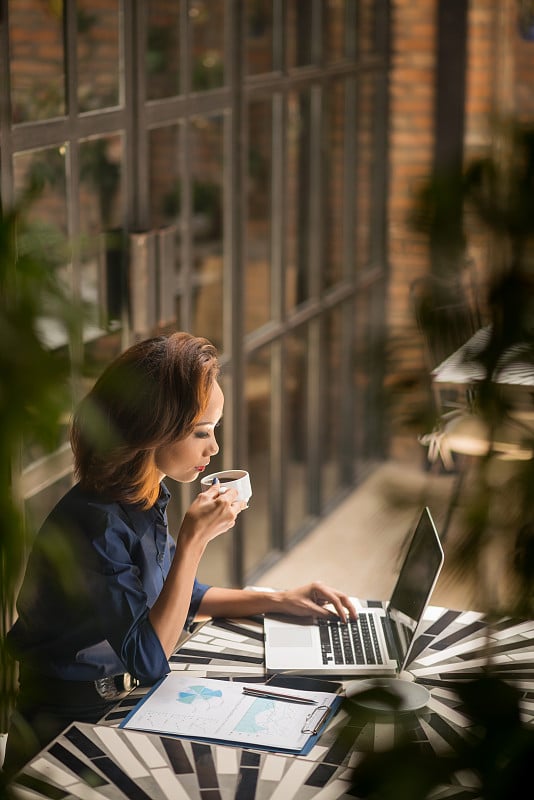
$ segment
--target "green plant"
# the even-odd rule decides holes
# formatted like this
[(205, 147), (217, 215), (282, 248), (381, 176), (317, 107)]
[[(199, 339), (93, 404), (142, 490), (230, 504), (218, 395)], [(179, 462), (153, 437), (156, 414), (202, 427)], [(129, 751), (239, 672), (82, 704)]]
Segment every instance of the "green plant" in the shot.
[(220, 59), (219, 54), (215, 51), (207, 53), (201, 57), (195, 59), (192, 70), (192, 77), (191, 81), (193, 91), (206, 91), (219, 88), (224, 84), (224, 66)]
[(401, 741), (391, 750), (372, 754), (363, 759), (353, 774), (353, 789), (357, 797), (378, 800), (426, 800), (432, 791), (453, 783), (455, 775), (465, 770), (472, 771), (476, 776), (471, 789), (462, 790), (461, 797), (466, 799), (508, 800), (527, 796), (531, 778), (531, 765), (534, 752), (534, 729), (521, 722), (517, 693), (513, 688), (489, 673), (459, 686), (457, 692), (464, 704), (464, 710), (477, 725), (478, 734), (475, 740), (466, 740), (463, 748), (447, 755), (434, 752), (406, 739)]
[[(491, 378), (495, 367), (512, 345), (522, 345), (518, 354), (510, 358), (534, 366), (534, 128), (503, 119), (495, 126), (496, 151), (472, 161), (460, 176), (453, 171), (433, 177), (420, 191), (410, 218), (414, 228), (430, 237), (439, 278), (456, 278), (464, 262), (465, 249), (473, 222), (487, 234), (493, 257), (488, 266), (484, 301), (491, 330), (489, 342), (478, 358), (485, 374), (476, 391), (476, 411), (493, 431), (514, 413), (512, 398)], [(470, 719), (477, 725), (479, 734), (451, 756), (430, 752), (412, 742), (402, 741), (386, 752), (364, 756), (354, 774), (354, 795), (375, 800), (424, 800), (437, 788), (448, 784), (459, 770), (470, 770), (476, 778), (472, 791), (464, 791), (462, 797), (502, 800), (527, 796), (534, 753), (534, 728), (521, 721), (517, 690), (493, 669), (490, 656), (481, 675), (472, 680), (460, 681), (453, 687)], [(534, 459), (517, 462), (504, 481), (496, 483), (495, 472), (500, 462), (490, 453), (476, 460), (471, 469), (469, 486), (456, 513), (458, 524), (458, 541), (446, 557), (460, 575), (467, 573), (477, 575), (478, 604), (487, 614), (488, 621), (501, 616), (532, 618), (534, 614), (534, 507), (531, 494), (534, 483)], [(534, 448), (534, 396), (531, 392), (527, 410), (532, 424), (524, 426), (525, 445)], [(496, 539), (506, 545), (507, 558), (496, 564), (494, 555), (490, 574), (488, 556)], [(498, 591), (500, 581), (506, 583), (506, 592)]]
[(13, 476), (25, 439), (31, 438), (48, 451), (56, 447), (60, 417), (70, 405), (69, 375), (70, 365), (67, 352), (53, 353), (42, 343), (39, 324), (44, 310), (65, 325), (68, 338), (72, 338), (79, 319), (79, 313), (65, 293), (56, 272), (46, 260), (31, 227), (27, 222), (23, 210), (32, 197), (31, 192), (17, 208), (0, 214), (0, 471), (0, 590), (1, 606), (0, 629), (0, 724), (2, 730), (6, 730), (14, 696), (14, 666), (6, 652), (5, 636), (13, 620), (15, 598), (26, 555), (29, 533), (26, 529)]
[[(217, 183), (206, 181), (193, 181), (192, 188), (192, 209), (194, 215), (204, 215), (209, 222), (210, 233), (215, 236), (220, 234), (222, 223), (221, 187)], [(165, 215), (170, 219), (176, 218), (180, 214), (182, 193), (181, 183), (177, 181), (173, 191), (167, 193), (163, 199), (162, 208)]]

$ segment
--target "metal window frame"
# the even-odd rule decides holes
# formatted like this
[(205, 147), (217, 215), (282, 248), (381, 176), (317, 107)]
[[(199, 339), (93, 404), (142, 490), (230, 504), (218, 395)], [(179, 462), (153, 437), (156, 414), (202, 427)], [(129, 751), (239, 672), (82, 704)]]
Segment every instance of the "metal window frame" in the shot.
[[(161, 100), (147, 100), (144, 54), (148, 10), (143, 0), (120, 0), (124, 106), (78, 115), (76, 103), (76, 0), (65, 0), (67, 117), (31, 124), (10, 126), (8, 0), (0, 0), (0, 78), (3, 86), (0, 107), (0, 190), (3, 205), (13, 203), (12, 157), (16, 152), (73, 141), (69, 188), (70, 222), (73, 236), (78, 229), (77, 153), (80, 140), (89, 136), (122, 132), (125, 138), (124, 231), (147, 231), (149, 226), (148, 159), (150, 130), (170, 124), (179, 126), (182, 146), (178, 158), (184, 180), (183, 211), (186, 218), (191, 214), (189, 140), (190, 118), (197, 114), (221, 113), (226, 116), (224, 147), (225, 168), (223, 186), (225, 204), (224, 363), (229, 379), (224, 446), (228, 463), (239, 463), (246, 458), (245, 403), (243, 391), (246, 361), (266, 344), (271, 345), (272, 358), (270, 470), (278, 477), (273, 485), (271, 516), (271, 558), (290, 547), (295, 538), (285, 530), (286, 425), (283, 392), (286, 368), (284, 341), (297, 330), (306, 328), (309, 336), (308, 391), (309, 404), (308, 435), (310, 444), (308, 506), (311, 523), (325, 513), (320, 491), (321, 453), (320, 425), (324, 400), (321, 396), (324, 355), (321, 343), (324, 314), (334, 308), (341, 308), (344, 340), (342, 371), (344, 395), (340, 412), (346, 437), (340, 458), (343, 493), (358, 480), (351, 437), (355, 403), (351, 390), (354, 367), (354, 301), (363, 291), (372, 293), (374, 311), (383, 319), (387, 273), (386, 235), (388, 78), (389, 60), (389, 1), (377, 1), (376, 51), (366, 55), (357, 51), (358, 0), (346, 0), (346, 59), (326, 64), (320, 44), (326, 6), (323, 0), (312, 0), (311, 50), (314, 64), (286, 69), (286, 0), (273, 0), (273, 71), (263, 75), (244, 74), (245, 4), (232, 0), (224, 0), (225, 69), (228, 79), (223, 87), (201, 93), (185, 93)], [(371, 261), (359, 275), (353, 270), (355, 199), (348, 179), (343, 191), (344, 236), (343, 251), (345, 265), (343, 280), (326, 292), (321, 288), (321, 225), (323, 205), (321, 153), (322, 95), (331, 78), (344, 78), (346, 89), (346, 172), (353, 175), (359, 155), (350, 135), (357, 124), (358, 81), (367, 74), (376, 75), (377, 97), (374, 125), (376, 162), (373, 177), (373, 224), (371, 234)], [(246, 167), (246, 104), (256, 98), (271, 98), (273, 111), (272, 236), (272, 320), (262, 328), (245, 335), (243, 324), (243, 271), (245, 267), (244, 195), (243, 190)], [(288, 92), (311, 89), (313, 129), (312, 133), (311, 220), (309, 235), (311, 293), (306, 303), (286, 313), (284, 296), (286, 199), (284, 190), (287, 158), (284, 135)], [(180, 290), (181, 318), (186, 328), (191, 319), (192, 243), (188, 226), (183, 224), (180, 257), (183, 268)], [(382, 382), (382, 367), (369, 363), (370, 387), (363, 406), (369, 415), (368, 445), (382, 440), (382, 422), (374, 416)], [(241, 585), (254, 575), (244, 575), (242, 530), (236, 525), (229, 577), (233, 585)], [(180, 70), (184, 88), (190, 80), (186, 2), (180, 5)], [(380, 347), (380, 331), (369, 325), (370, 348)], [(43, 486), (44, 464), (25, 476), (38, 475), (39, 488)], [(125, 347), (132, 335), (126, 323), (122, 333)], [(49, 482), (60, 476), (56, 469)], [(61, 461), (61, 475), (67, 466)]]

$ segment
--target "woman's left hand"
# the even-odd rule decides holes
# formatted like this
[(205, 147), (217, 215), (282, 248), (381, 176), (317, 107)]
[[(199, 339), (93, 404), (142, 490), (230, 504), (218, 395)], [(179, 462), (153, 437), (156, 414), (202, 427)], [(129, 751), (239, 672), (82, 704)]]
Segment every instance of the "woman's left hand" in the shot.
[[(310, 616), (326, 618), (336, 615), (344, 621), (348, 618), (355, 619), (357, 615), (355, 608), (346, 594), (330, 587), (319, 581), (315, 581), (309, 584), (290, 590), (278, 592), (276, 613), (289, 614), (300, 616)], [(326, 605), (331, 605), (333, 609), (327, 608)]]

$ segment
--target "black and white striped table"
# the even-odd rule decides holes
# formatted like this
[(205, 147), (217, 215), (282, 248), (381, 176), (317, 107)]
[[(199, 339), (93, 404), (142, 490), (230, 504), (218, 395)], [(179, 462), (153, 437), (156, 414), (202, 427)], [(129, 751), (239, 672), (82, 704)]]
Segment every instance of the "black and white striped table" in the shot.
[[(456, 693), (458, 684), (478, 675), (490, 654), (495, 673), (519, 689), (521, 714), (525, 724), (534, 724), (534, 621), (521, 621), (505, 618), (489, 630), (481, 613), (429, 607), (425, 615), (426, 627), (417, 642), (410, 670), (415, 680), (431, 691), (428, 706), (420, 711), (389, 718), (357, 716), (342, 707), (307, 757), (296, 757), (203, 743), (120, 729), (118, 725), (143, 693), (139, 689), (120, 702), (99, 725), (74, 724), (26, 766), (13, 782), (14, 796), (28, 800), (53, 797), (59, 800), (231, 800), (309, 800), (355, 799), (350, 793), (352, 769), (366, 752), (387, 749), (403, 736), (432, 752), (446, 753), (457, 749), (465, 739), (476, 735)], [(197, 677), (204, 676), (231, 680), (264, 681), (262, 620), (213, 620), (201, 627), (171, 660), (171, 667)], [(469, 773), (458, 775), (457, 784), (442, 788), (439, 798), (477, 797)]]
[[(431, 376), (434, 383), (457, 385), (475, 383), (482, 380), (486, 377), (486, 371), (478, 357), (490, 340), (491, 328), (487, 326), (477, 331), (465, 344), (432, 370)], [(532, 344), (517, 344), (510, 347), (501, 357), (492, 375), (492, 382), (516, 386), (534, 387), (534, 365)]]

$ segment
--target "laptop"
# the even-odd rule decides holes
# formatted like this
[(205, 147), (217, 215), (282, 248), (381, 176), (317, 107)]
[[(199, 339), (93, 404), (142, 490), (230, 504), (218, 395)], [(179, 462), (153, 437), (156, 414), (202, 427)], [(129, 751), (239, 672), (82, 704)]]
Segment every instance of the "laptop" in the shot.
[(409, 662), (411, 650), (419, 631), (422, 618), (435, 586), (444, 560), (443, 550), (429, 509), (425, 507), (420, 515), (389, 602), (377, 602), (373, 607), (363, 607), (356, 602), (358, 619), (344, 623), (336, 618), (329, 620), (305, 618), (265, 616), (264, 631), (266, 670), (270, 674), (282, 672), (302, 675), (361, 676), (394, 675), (404, 670)]

